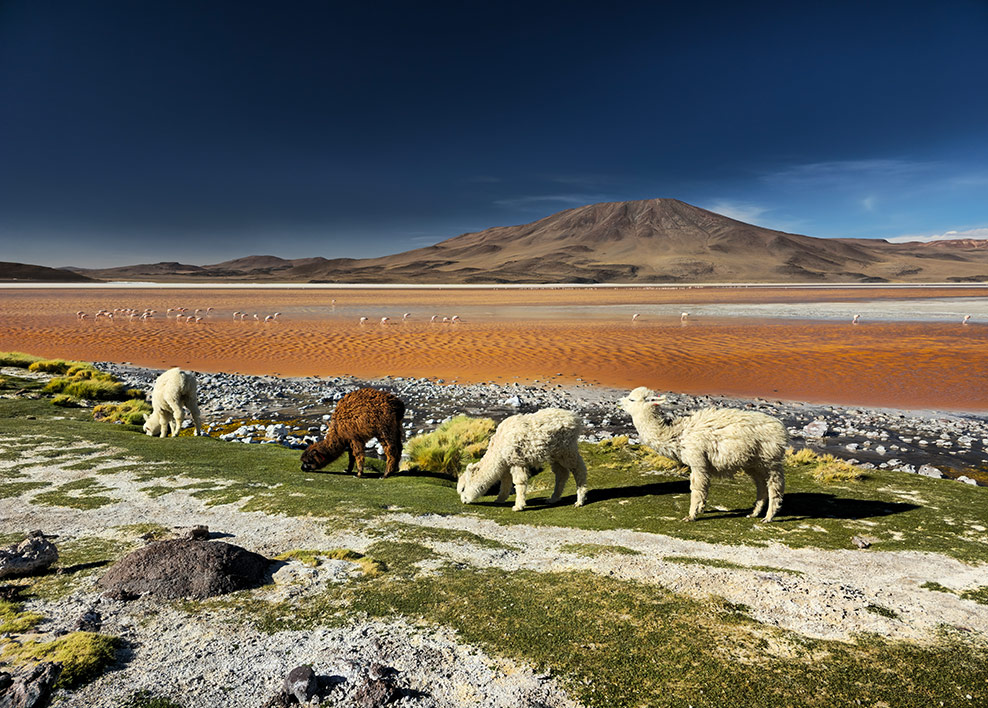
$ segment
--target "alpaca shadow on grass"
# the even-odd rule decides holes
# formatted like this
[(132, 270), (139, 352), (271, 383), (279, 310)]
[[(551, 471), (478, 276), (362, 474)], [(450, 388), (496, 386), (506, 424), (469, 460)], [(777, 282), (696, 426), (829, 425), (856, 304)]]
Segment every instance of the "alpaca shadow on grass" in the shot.
[[(794, 522), (828, 518), (850, 520), (854, 520), (888, 516), (918, 509), (918, 505), (911, 503), (849, 498), (840, 498), (833, 494), (814, 492), (796, 492), (784, 495), (783, 502), (777, 513), (774, 521)], [(745, 517), (749, 515), (752, 507), (722, 512), (705, 511), (699, 519), (719, 519)]]
[[(588, 489), (584, 502), (584, 507), (595, 503), (617, 499), (628, 499), (646, 496), (653, 496), (682, 493), (689, 493), (689, 480), (676, 480), (671, 481), (621, 487), (615, 487), (599, 489), (592, 488)], [(537, 506), (548, 508), (557, 507), (573, 506), (576, 501), (576, 494), (563, 495), (556, 503), (548, 504), (549, 492), (538, 492), (539, 496), (526, 496), (526, 507)], [(499, 503), (492, 500), (474, 502), (474, 505), (496, 507), (513, 504), (510, 496), (508, 501)], [(487, 496), (496, 495), (497, 489), (496, 485)]]

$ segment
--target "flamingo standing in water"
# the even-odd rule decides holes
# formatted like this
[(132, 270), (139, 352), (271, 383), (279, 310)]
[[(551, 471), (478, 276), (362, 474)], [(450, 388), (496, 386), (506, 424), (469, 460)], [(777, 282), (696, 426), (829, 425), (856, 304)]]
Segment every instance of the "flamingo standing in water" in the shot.
[(962, 321), (963, 326), (968, 324), (970, 319), (971, 319), (971, 315), (965, 315)]
[(638, 313), (634, 313), (632, 319), (633, 322), (635, 322), (639, 320), (640, 314)]
[(369, 318), (365, 316), (361, 316), (363, 317), (360, 317), (360, 324), (362, 325), (366, 324), (369, 320)]
[(450, 320), (451, 324), (454, 323), (458, 323), (461, 321), (459, 316), (458, 315), (454, 315)]
[(860, 316), (859, 314), (855, 314), (852, 319), (852, 324), (858, 324), (859, 322)]
[(681, 321), (685, 322), (686, 321), (687, 321), (689, 317), (689, 313), (687, 312), (682, 312), (681, 315)]
[(438, 317), (438, 315), (434, 315), (430, 318), (430, 322), (433, 323), (437, 321)]
[(411, 316), (411, 313), (407, 312), (405, 313), (404, 313), (402, 318), (404, 322), (405, 321)]
[(381, 325), (385, 325), (389, 323), (390, 322), (390, 318), (386, 316), (381, 318), (380, 323)]

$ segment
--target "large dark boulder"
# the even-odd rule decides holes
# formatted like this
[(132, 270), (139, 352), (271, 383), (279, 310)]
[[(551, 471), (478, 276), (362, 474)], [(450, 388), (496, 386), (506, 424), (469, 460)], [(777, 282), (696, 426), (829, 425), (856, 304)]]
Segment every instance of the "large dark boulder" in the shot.
[(266, 558), (237, 546), (221, 542), (212, 542), (199, 539), (176, 539), (157, 542), (131, 552), (114, 565), (98, 583), (107, 595), (121, 599), (129, 599), (146, 594), (165, 599), (187, 598), (200, 599), (257, 586), (262, 582), (269, 562)]

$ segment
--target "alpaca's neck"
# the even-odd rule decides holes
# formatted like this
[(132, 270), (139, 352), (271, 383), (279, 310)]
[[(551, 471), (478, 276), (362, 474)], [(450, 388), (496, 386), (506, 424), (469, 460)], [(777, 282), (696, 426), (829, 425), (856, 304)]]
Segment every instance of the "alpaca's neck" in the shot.
[(487, 491), (496, 481), (500, 480), (502, 474), (506, 466), (502, 459), (486, 453), (483, 458), (479, 461), (479, 465), (471, 482), (471, 486), (481, 494)]
[(632, 420), (642, 439), (641, 442), (655, 450), (659, 454), (679, 461), (681, 430), (682, 425), (681, 419), (677, 418), (668, 423), (658, 415), (653, 413), (649, 410), (644, 410), (632, 416)]

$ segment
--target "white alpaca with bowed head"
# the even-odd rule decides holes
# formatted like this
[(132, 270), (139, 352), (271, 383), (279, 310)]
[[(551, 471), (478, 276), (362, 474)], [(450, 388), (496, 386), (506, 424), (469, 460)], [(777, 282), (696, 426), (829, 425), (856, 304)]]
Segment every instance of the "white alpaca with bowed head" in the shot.
[(497, 502), (504, 502), (510, 493), (513, 482), (517, 499), (512, 510), (519, 511), (526, 507), (527, 480), (549, 462), (555, 477), (555, 487), (549, 503), (558, 502), (570, 473), (577, 483), (576, 506), (583, 506), (586, 494), (586, 467), (578, 449), (578, 440), (583, 428), (581, 419), (572, 412), (549, 408), (534, 413), (513, 415), (502, 421), (491, 438), (487, 451), (480, 461), (469, 465), (458, 480), (457, 490), (463, 503), (474, 502), (500, 480), (501, 484)]
[(619, 407), (631, 415), (642, 442), (661, 454), (690, 467), (690, 509), (685, 521), (694, 521), (704, 508), (711, 477), (730, 477), (739, 471), (749, 474), (756, 486), (757, 494), (752, 517), (758, 516), (768, 501), (764, 522), (772, 521), (782, 501), (785, 487), (783, 459), (788, 441), (788, 432), (778, 419), (761, 413), (734, 409), (707, 408), (688, 416), (666, 420), (659, 407), (665, 402), (665, 397), (656, 397), (647, 387), (638, 387), (620, 400)]
[(172, 437), (177, 435), (181, 428), (184, 417), (184, 408), (188, 408), (194, 422), (196, 436), (202, 435), (200, 413), (197, 403), (197, 383), (194, 374), (182, 371), (178, 366), (164, 372), (156, 379), (152, 392), (152, 413), (147, 416), (143, 428), (145, 433), (150, 436), (166, 437), (170, 429)]

